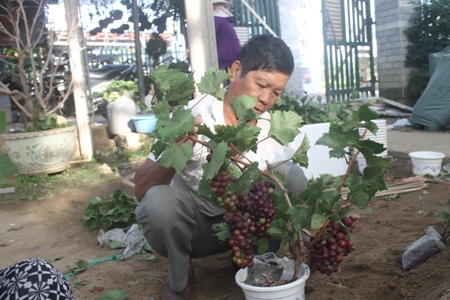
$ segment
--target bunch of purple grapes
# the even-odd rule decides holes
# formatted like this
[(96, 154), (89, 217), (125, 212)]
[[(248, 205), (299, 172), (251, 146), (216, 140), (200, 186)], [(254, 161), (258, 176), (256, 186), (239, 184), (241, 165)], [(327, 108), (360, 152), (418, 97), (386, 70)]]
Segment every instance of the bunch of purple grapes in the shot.
[(262, 181), (254, 183), (250, 192), (246, 195), (241, 196), (236, 193), (226, 193), (225, 190), (228, 182), (232, 180), (228, 170), (224, 171), (220, 171), (207, 183), (213, 187), (213, 193), (217, 196), (217, 200), (220, 206), (226, 211), (224, 214), (224, 222), (227, 224), (231, 237), (228, 244), (232, 247), (233, 255), (233, 260), (240, 268), (251, 267), (254, 256), (253, 245), (253, 238), (271, 238), (267, 231), (271, 226), (271, 222), (276, 218), (275, 211), (275, 203), (270, 195), (274, 192), (275, 184), (268, 181)]
[(338, 270), (339, 265), (342, 261), (344, 257), (348, 255), (352, 251), (354, 244), (347, 236), (355, 227), (355, 222), (357, 219), (353, 217), (348, 217), (341, 219), (342, 224), (339, 222), (330, 222), (327, 226), (325, 233), (317, 233), (316, 236), (311, 238), (311, 246), (310, 251), (315, 261), (316, 270), (329, 276)]

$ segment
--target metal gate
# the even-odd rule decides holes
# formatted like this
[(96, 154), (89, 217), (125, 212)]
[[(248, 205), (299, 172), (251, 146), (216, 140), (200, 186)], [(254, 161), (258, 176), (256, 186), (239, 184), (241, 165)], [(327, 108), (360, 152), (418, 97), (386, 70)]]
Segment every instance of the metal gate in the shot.
[(341, 101), (350, 99), (352, 92), (358, 91), (358, 98), (364, 95), (374, 96), (376, 80), (374, 58), (372, 40), (372, 30), (373, 24), (371, 12), (371, 0), (322, 0), (323, 33), (324, 45), (324, 54), (326, 97), (327, 101), (334, 100)]
[(234, 25), (238, 27), (248, 27), (250, 32), (250, 36), (266, 33), (271, 33), (280, 37), (280, 26), (279, 17), (278, 0), (230, 0), (233, 6), (234, 20)]

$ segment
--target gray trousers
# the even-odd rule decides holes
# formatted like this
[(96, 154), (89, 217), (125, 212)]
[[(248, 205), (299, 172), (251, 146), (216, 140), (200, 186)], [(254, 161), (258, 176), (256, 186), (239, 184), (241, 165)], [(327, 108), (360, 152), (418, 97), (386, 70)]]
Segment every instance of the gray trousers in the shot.
[[(150, 246), (159, 254), (169, 259), (169, 286), (176, 291), (182, 291), (187, 283), (190, 258), (199, 258), (227, 251), (230, 249), (227, 242), (220, 242), (212, 229), (212, 224), (223, 222), (222, 216), (209, 217), (202, 213), (193, 199), (173, 186), (160, 185), (150, 188), (136, 209), (137, 220), (143, 227), (144, 234)], [(287, 163), (277, 168), (278, 171), (286, 175), (288, 189), (297, 195), (306, 188), (307, 180), (302, 170), (297, 166)]]

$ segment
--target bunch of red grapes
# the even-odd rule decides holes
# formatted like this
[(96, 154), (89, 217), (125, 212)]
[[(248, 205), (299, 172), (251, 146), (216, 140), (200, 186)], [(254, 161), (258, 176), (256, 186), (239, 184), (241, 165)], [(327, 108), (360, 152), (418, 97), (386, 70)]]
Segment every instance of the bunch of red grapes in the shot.
[(315, 261), (316, 270), (329, 276), (338, 270), (339, 265), (345, 256), (352, 251), (354, 245), (352, 241), (348, 239), (348, 235), (355, 227), (355, 222), (357, 219), (353, 217), (348, 217), (341, 219), (342, 224), (339, 222), (330, 222), (327, 226), (325, 233), (317, 233), (316, 236), (311, 238), (311, 246), (310, 251)]
[(276, 218), (275, 211), (275, 203), (270, 195), (274, 192), (275, 184), (268, 181), (262, 181), (254, 183), (250, 192), (246, 195), (238, 195), (234, 193), (229, 194), (225, 192), (225, 188), (232, 178), (229, 174), (229, 169), (225, 171), (219, 171), (208, 183), (212, 188), (212, 192), (217, 196), (217, 200), (220, 206), (226, 211), (224, 214), (224, 222), (227, 224), (231, 237), (228, 244), (232, 247), (233, 255), (233, 260), (239, 267), (243, 268), (247, 267), (251, 268), (253, 264), (254, 253), (253, 248), (253, 238), (271, 238), (267, 231), (271, 226), (271, 222)]

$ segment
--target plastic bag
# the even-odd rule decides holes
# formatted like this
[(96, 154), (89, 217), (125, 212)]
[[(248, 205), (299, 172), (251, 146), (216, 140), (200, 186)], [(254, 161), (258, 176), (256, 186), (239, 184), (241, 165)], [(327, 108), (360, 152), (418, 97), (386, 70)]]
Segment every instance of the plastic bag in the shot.
[(146, 242), (145, 236), (144, 236), (142, 231), (137, 224), (133, 224), (130, 228), (126, 233), (121, 229), (116, 228), (110, 230), (105, 233), (101, 228), (99, 234), (97, 238), (99, 242), (102, 246), (108, 246), (112, 240), (113, 241), (123, 242), (127, 246), (123, 252), (123, 256), (131, 256), (140, 251)]
[(406, 248), (403, 253), (402, 260), (402, 266), (404, 270), (409, 270), (413, 269), (419, 265), (427, 260), (427, 259), (445, 249), (446, 247), (441, 240), (441, 236), (432, 226), (428, 226), (430, 227), (425, 228), (425, 235)]
[(140, 251), (145, 243), (147, 241), (146, 240), (141, 229), (139, 228), (138, 224), (133, 224), (130, 229), (129, 229), (125, 235), (124, 241), (127, 246), (123, 253), (124, 256), (130, 256)]
[(249, 285), (258, 286), (265, 286), (275, 281), (275, 282), (280, 280), (283, 274), (284, 269), (288, 266), (288, 259), (284, 258), (278, 258), (274, 252), (270, 252), (260, 255), (256, 255), (253, 260), (253, 267), (248, 269), (247, 277), (244, 282)]

